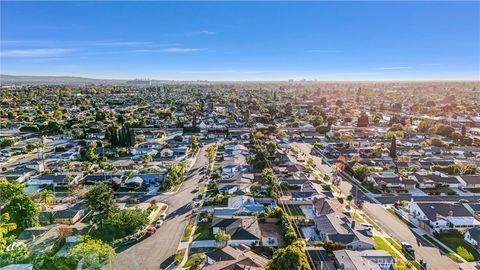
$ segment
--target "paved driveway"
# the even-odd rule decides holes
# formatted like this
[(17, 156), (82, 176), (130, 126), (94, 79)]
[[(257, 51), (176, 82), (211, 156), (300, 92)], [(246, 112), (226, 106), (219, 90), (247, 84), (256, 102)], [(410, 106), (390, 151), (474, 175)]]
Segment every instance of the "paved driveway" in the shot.
[(126, 270), (139, 269), (159, 269), (159, 265), (165, 260), (176, 253), (178, 247), (188, 220), (191, 214), (193, 205), (193, 199), (198, 195), (193, 191), (201, 177), (199, 170), (207, 165), (207, 161), (204, 157), (205, 149), (210, 145), (205, 145), (200, 151), (198, 158), (188, 174), (186, 179), (179, 191), (176, 193), (168, 195), (164, 194), (159, 196), (147, 197), (147, 201), (153, 201), (162, 202), (168, 204), (167, 216), (166, 220), (160, 229), (153, 235), (121, 252), (113, 259), (111, 263), (104, 266), (104, 269)]

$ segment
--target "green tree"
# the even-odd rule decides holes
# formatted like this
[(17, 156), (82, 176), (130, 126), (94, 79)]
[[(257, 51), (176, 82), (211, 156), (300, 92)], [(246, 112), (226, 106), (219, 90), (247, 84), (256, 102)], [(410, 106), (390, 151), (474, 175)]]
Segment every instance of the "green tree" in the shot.
[(13, 197), (26, 194), (23, 185), (16, 181), (14, 181), (10, 182), (5, 179), (0, 179), (0, 204), (5, 204), (9, 202)]
[(32, 198), (26, 195), (20, 195), (12, 198), (9, 202), (4, 208), (2, 212), (9, 213), (12, 221), (17, 224), (17, 230), (21, 231), (26, 228), (32, 227), (37, 225), (40, 211), (38, 207), (35, 203)]
[(396, 159), (397, 157), (397, 153), (396, 140), (396, 136), (393, 136), (391, 139), (391, 143), (389, 151), (389, 155), (392, 159)]
[(360, 181), (364, 181), (370, 173), (370, 168), (366, 165), (357, 164), (352, 168), (353, 172), (353, 176), (358, 180)]
[(196, 153), (200, 147), (200, 141), (198, 137), (193, 135), (189, 137), (190, 147), (193, 153)]
[(153, 161), (153, 157), (149, 154), (148, 153), (142, 156), (142, 162), (146, 164), (147, 163), (149, 163)]
[(277, 196), (277, 192), (279, 187), (279, 183), (277, 178), (275, 174), (272, 169), (268, 168), (264, 168), (262, 172), (262, 177), (266, 184), (267, 188), (267, 193), (268, 193), (270, 197), (276, 198)]
[(44, 204), (45, 205), (51, 205), (54, 201), (54, 195), (52, 191), (47, 189), (43, 189), (39, 194), (39, 202)]
[(277, 151), (277, 147), (275, 143), (273, 142), (268, 142), (265, 144), (266, 148), (266, 152), (269, 158), (270, 157), (275, 157), (276, 151)]
[(9, 213), (2, 213), (4, 214), (0, 215), (0, 239), (9, 232), (15, 230), (17, 227), (16, 223), (10, 222), (10, 217)]
[(113, 232), (118, 236), (116, 237), (121, 237), (132, 234), (136, 232), (140, 229), (144, 227), (148, 224), (148, 214), (140, 209), (132, 208), (128, 208), (121, 211), (116, 211), (110, 214), (111, 215), (107, 218), (106, 225), (113, 227)]
[(210, 167), (213, 162), (215, 161), (216, 151), (216, 147), (215, 145), (211, 145), (206, 149), (205, 156), (208, 161)]
[(115, 250), (109, 245), (105, 243), (100, 240), (92, 239), (88, 237), (82, 237), (79, 242), (74, 247), (69, 250), (69, 255), (73, 256), (83, 263), (83, 269), (100, 269), (103, 261), (113, 258), (115, 255)]
[(265, 270), (276, 270), (280, 269), (299, 270), (311, 270), (310, 266), (307, 259), (306, 255), (303, 249), (304, 248), (302, 244), (298, 242), (294, 242), (294, 243), (284, 248), (281, 248), (276, 251), (275, 252), (272, 258), (268, 264)]
[(229, 234), (223, 230), (220, 230), (215, 236), (216, 245), (219, 247), (222, 247), (226, 246), (226, 245), (231, 238), (230, 234)]
[(99, 223), (101, 228), (103, 227), (103, 223), (106, 218), (115, 210), (114, 197), (114, 193), (112, 189), (104, 183), (98, 183), (91, 188), (85, 195), (85, 203), (88, 210), (92, 212), (92, 219), (95, 224)]

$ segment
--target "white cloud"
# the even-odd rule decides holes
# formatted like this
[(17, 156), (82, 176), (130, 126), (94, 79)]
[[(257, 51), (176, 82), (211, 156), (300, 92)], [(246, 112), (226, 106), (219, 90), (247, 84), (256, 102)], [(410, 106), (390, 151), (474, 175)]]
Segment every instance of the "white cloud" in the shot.
[(17, 49), (5, 50), (0, 52), (0, 56), (5, 57), (31, 58), (46, 57), (50, 57), (67, 54), (67, 53), (71, 52), (76, 51), (76, 49), (70, 48), (38, 48), (36, 49)]
[(216, 35), (217, 33), (217, 32), (205, 30), (201, 30), (203, 31), (194, 32), (193, 34), (202, 35)]
[(92, 42), (92, 45), (103, 46), (133, 46), (148, 45), (152, 44), (152, 42), (134, 41), (108, 41), (102, 42), (104, 41), (100, 41), (96, 42)]

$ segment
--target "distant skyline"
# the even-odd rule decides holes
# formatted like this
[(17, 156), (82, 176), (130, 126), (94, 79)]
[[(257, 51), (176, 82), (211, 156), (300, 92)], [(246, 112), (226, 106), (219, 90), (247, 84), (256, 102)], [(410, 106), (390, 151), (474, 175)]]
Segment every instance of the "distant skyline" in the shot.
[(1, 1), (0, 73), (12, 75), (75, 76), (106, 79), (122, 79), (145, 78), (164, 80), (315, 80), (480, 80), (480, 2), (148, 2), (20, 2)]

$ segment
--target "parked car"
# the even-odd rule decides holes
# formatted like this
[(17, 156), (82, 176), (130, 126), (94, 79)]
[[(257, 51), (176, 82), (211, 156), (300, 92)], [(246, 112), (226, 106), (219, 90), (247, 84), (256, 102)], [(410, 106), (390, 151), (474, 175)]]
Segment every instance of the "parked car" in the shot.
[(167, 215), (165, 214), (167, 213), (162, 213), (160, 216), (160, 220), (165, 220)]
[(155, 225), (155, 228), (160, 228), (162, 225), (164, 221), (160, 219), (158, 220), (157, 221)]
[(129, 239), (125, 242), (124, 243), (125, 245), (129, 245), (134, 244), (140, 241), (140, 238), (134, 237), (133, 237)]
[(158, 230), (154, 227), (151, 227), (147, 228), (147, 235), (152, 235)]
[(362, 229), (367, 230), (373, 230), (373, 225), (372, 225), (368, 223), (362, 223), (361, 226)]
[(413, 258), (415, 257), (414, 250), (410, 243), (405, 242), (401, 242), (402, 249), (405, 253)]

